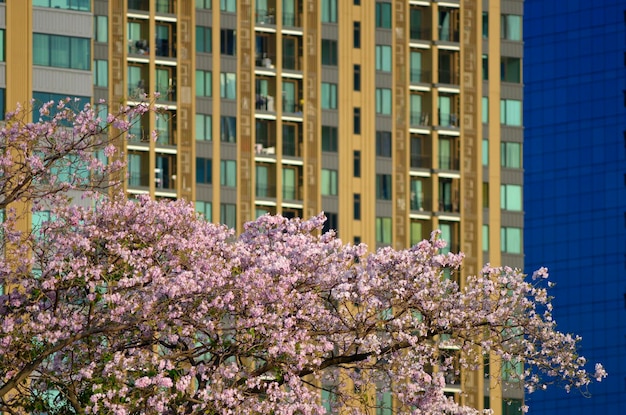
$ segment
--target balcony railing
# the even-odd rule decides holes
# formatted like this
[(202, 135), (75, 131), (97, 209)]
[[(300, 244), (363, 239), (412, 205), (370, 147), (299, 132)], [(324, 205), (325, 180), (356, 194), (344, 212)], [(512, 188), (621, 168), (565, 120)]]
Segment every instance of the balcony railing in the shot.
[(273, 11), (263, 10), (257, 10), (255, 19), (256, 23), (266, 25), (275, 25), (276, 23), (275, 13)]
[(411, 192), (410, 206), (412, 211), (432, 211), (432, 200), (429, 198), (425, 198), (422, 194), (422, 196), (414, 194), (414, 192)]
[(257, 94), (256, 98), (256, 102), (255, 106), (257, 110), (271, 112), (275, 112), (275, 103), (274, 98), (273, 96)]
[(455, 85), (459, 85), (459, 75), (457, 72), (448, 70), (439, 70), (438, 74), (439, 76), (439, 80), (438, 78), (439, 83), (451, 84)]
[(296, 27), (300, 27), (301, 25), (299, 17), (299, 15), (294, 13), (285, 13), (284, 11), (282, 18), (282, 22), (283, 26)]
[(133, 187), (145, 187), (149, 186), (149, 176), (147, 173), (141, 172), (130, 172), (128, 176), (128, 186)]
[(274, 55), (272, 55), (265, 51), (261, 51), (259, 54), (258, 52), (255, 62), (256, 67), (260, 67), (270, 69), (274, 69)]
[(410, 82), (413, 83), (429, 83), (431, 79), (431, 75), (430, 71), (428, 71), (420, 69), (411, 69), (410, 72)]
[(444, 29), (440, 28), (439, 31), (439, 40), (441, 41), (458, 43), (460, 39), (459, 34), (459, 30), (450, 28), (451, 29)]
[(413, 126), (429, 126), (429, 113), (427, 112), (415, 112), (411, 111), (410, 116), (410, 125)]
[(439, 207), (438, 211), (442, 212), (459, 213), (460, 209), (459, 208), (459, 204), (458, 200), (454, 199), (452, 200), (440, 200), (439, 203)]
[(158, 39), (157, 37), (156, 41), (155, 54), (160, 57), (165, 57), (176, 58), (176, 49), (174, 44), (167, 39)]
[(431, 40), (431, 29), (426, 27), (411, 27), (410, 30), (410, 39), (413, 40)]
[(301, 105), (294, 99), (290, 99), (284, 98), (283, 101), (283, 112), (292, 113), (301, 113)]
[(413, 168), (419, 168), (430, 169), (431, 167), (431, 156), (428, 154), (411, 154), (410, 157), (410, 167)]
[(458, 114), (454, 113), (442, 113), (444, 114), (439, 114), (439, 126), (445, 127), (458, 128), (459, 126), (459, 119)]
[(442, 170), (459, 170), (460, 168), (460, 162), (458, 157), (443, 156), (439, 156), (439, 169)]
[(256, 197), (259, 198), (275, 198), (276, 196), (276, 186), (272, 184), (258, 183), (257, 181), (256, 186)]

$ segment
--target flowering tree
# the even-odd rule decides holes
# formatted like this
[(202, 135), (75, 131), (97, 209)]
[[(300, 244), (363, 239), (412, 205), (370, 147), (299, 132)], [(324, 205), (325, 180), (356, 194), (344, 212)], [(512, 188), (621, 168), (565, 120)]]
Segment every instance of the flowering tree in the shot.
[[(149, 104), (132, 107), (120, 107), (117, 112), (98, 116), (99, 108), (88, 103), (79, 111), (77, 107), (81, 103), (68, 98), (61, 101), (43, 103), (38, 111), (33, 111), (34, 104), (26, 108), (20, 106), (14, 111), (6, 114), (4, 127), (0, 131), (0, 210), (4, 210), (12, 203), (18, 201), (40, 202), (55, 195), (62, 195), (71, 190), (79, 190), (108, 188), (116, 183), (114, 174), (125, 166), (121, 159), (110, 163), (108, 159), (116, 153), (115, 143), (130, 127), (130, 123), (150, 109)], [(29, 121), (31, 114), (38, 122)]]
[[(599, 364), (593, 374), (586, 372), (584, 359), (576, 354), (578, 338), (558, 332), (552, 319), (545, 269), (536, 273), (530, 282), (516, 269), (485, 267), (479, 275), (467, 279), (463, 289), (445, 275), (457, 274), (463, 257), (459, 254), (442, 254), (438, 235), (402, 252), (387, 247), (370, 254), (364, 245), (344, 244), (331, 233), (320, 234), (323, 216), (304, 221), (266, 215), (249, 224), (237, 239), (226, 227), (208, 223), (186, 202), (127, 201), (122, 197), (94, 196), (91, 206), (79, 206), (55, 195), (77, 187), (76, 177), (58, 181), (46, 160), (62, 160), (53, 147), (28, 153), (48, 137), (45, 122), (16, 128), (10, 122), (0, 137), (28, 155), (18, 163), (5, 148), (1, 186), (11, 191), (4, 201), (45, 198), (52, 219), (28, 234), (18, 232), (10, 215), (1, 227), (7, 244), (5, 255), (0, 261), (0, 284), (6, 288), (0, 299), (0, 411), (12, 414), (37, 413), (62, 414), (176, 414), (180, 413), (317, 414), (340, 407), (347, 413), (367, 413), (379, 404), (375, 392), (393, 392), (395, 413), (474, 413), (472, 409), (459, 407), (443, 395), (444, 383), (458, 380), (458, 371), (475, 369), (487, 352), (505, 362), (525, 362), (525, 371), (510, 374), (523, 381), (528, 391), (556, 382), (568, 387), (583, 388), (595, 377), (600, 381), (606, 374)], [(74, 119), (73, 137), (97, 137), (101, 127), (94, 112)], [(91, 147), (66, 153), (91, 160), (87, 168), (100, 172), (109, 167), (94, 162)], [(25, 128), (40, 138), (24, 135), (25, 147), (14, 137)], [(124, 129), (129, 126), (112, 115), (107, 121)]]

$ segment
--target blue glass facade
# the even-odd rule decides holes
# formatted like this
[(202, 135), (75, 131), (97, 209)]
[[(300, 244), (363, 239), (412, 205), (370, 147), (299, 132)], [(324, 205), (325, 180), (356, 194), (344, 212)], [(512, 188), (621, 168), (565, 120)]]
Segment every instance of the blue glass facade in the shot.
[(524, 38), (525, 42), (524, 153), (525, 179), (525, 265), (528, 273), (542, 265), (549, 267), (552, 279), (558, 284), (553, 291), (556, 321), (560, 330), (582, 335), (581, 353), (589, 359), (591, 371), (598, 360), (606, 366), (609, 376), (605, 381), (590, 387), (591, 399), (586, 398), (576, 391), (567, 394), (554, 388), (526, 396), (532, 414), (617, 414), (626, 411), (626, 251), (626, 3), (622, 0), (526, 0), (525, 5)]

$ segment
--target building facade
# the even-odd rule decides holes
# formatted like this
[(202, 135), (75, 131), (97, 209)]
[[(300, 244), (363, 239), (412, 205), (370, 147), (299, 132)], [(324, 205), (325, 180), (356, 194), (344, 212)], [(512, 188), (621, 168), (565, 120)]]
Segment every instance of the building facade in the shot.
[(601, 383), (590, 386), (591, 400), (576, 391), (566, 392), (535, 393), (527, 397), (531, 414), (569, 413), (576, 414), (624, 412), (623, 398), (626, 394), (626, 363), (621, 357), (626, 347), (626, 261), (626, 155), (626, 105), (624, 92), (626, 88), (626, 7), (622, 1), (606, 1), (591, 2), (527, 1), (525, 15), (525, 154), (526, 270), (530, 271), (540, 266), (547, 266), (554, 282), (554, 317), (561, 331), (574, 332), (582, 336), (581, 352), (591, 363), (602, 362), (610, 376)]
[[(523, 267), (522, 159), (522, 0), (104, 0), (10, 0), (0, 6), (0, 24), (7, 42), (0, 83), (6, 92), (6, 108), (31, 99), (46, 100), (69, 96), (137, 106), (145, 93), (158, 92), (161, 114), (149, 114), (134, 124), (124, 150), (128, 160), (128, 175), (125, 184), (129, 196), (146, 193), (157, 198), (183, 198), (194, 202), (207, 219), (241, 230), (244, 223), (266, 213), (305, 218), (324, 210), (328, 225), (346, 242), (365, 242), (371, 247), (407, 248), (439, 228), (450, 249), (467, 254), (463, 273), (476, 274), (485, 262)], [(517, 384), (501, 388), (499, 367), (493, 361), (488, 370), (469, 373), (451, 382), (447, 390), (465, 404), (514, 414), (521, 406), (522, 392)], [(149, 139), (152, 130), (158, 131), (157, 141)]]

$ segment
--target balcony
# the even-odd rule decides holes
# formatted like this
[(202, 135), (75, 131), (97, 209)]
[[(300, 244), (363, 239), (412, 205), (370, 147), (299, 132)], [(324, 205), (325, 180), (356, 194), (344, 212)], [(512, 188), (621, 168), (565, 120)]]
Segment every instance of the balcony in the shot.
[(430, 137), (426, 135), (412, 134), (410, 138), (410, 167), (418, 169), (429, 169), (432, 167), (431, 158), (431, 152)]
[(276, 4), (276, 0), (269, 0), (264, 2), (256, 1), (255, 18), (255, 22), (260, 25), (276, 26), (276, 16), (275, 12)]
[(288, 122), (283, 123), (282, 146), (283, 157), (291, 157), (298, 158), (302, 157), (302, 127), (298, 123)]
[(411, 40), (430, 41), (432, 37), (431, 33), (431, 29), (433, 25), (430, 18), (430, 11), (427, 7), (410, 7), (410, 13), (409, 32)]
[(410, 207), (412, 211), (432, 211), (432, 202), (431, 197), (432, 191), (431, 178), (421, 178), (412, 177), (410, 184)]
[(443, 178), (439, 178), (439, 190), (438, 211), (440, 212), (459, 213), (460, 209), (459, 197), (460, 179)]
[(459, 28), (459, 9), (457, 8), (440, 7), (439, 11), (438, 34), (438, 40), (444, 42), (450, 42), (457, 43), (460, 41)]
[(256, 122), (256, 133), (255, 154), (258, 156), (266, 156), (275, 157), (276, 153), (276, 121), (257, 119)]
[(267, 163), (258, 163), (256, 166), (256, 175), (255, 192), (256, 198), (272, 199), (276, 199), (276, 165)]
[(282, 70), (298, 71), (302, 70), (301, 62), (302, 50), (302, 38), (297, 36), (283, 36), (283, 52), (282, 57), (283, 63)]
[(274, 69), (276, 53), (276, 35), (271, 33), (257, 33), (255, 40), (256, 44), (255, 49), (255, 65), (257, 68)]
[(176, 58), (176, 46), (172, 39), (174, 39), (174, 34), (176, 31), (176, 25), (172, 24), (158, 23), (156, 26), (155, 53), (157, 57)]

